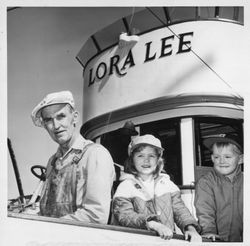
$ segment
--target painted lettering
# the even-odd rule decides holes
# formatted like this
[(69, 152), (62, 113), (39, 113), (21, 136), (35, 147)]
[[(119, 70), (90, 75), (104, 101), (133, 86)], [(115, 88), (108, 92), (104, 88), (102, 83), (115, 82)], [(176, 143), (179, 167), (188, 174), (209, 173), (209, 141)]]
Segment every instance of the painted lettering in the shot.
[(113, 74), (113, 68), (114, 68), (117, 74), (121, 76), (125, 75), (127, 73), (122, 74), (119, 69), (118, 64), (118, 63), (120, 59), (119, 55), (114, 55), (116, 56), (111, 57), (110, 62), (110, 70), (109, 75)]
[(161, 53), (159, 57), (159, 58), (167, 56), (170, 56), (172, 53), (172, 44), (166, 44), (166, 40), (167, 41), (171, 39), (172, 40), (174, 39), (174, 35), (167, 37), (161, 39), (162, 42), (161, 47)]
[[(179, 34), (178, 38), (174, 35), (164, 37), (160, 39), (160, 47), (156, 46), (160, 50), (152, 50), (153, 44), (152, 46), (153, 41), (145, 43), (145, 49), (146, 47), (145, 53), (144, 62), (154, 61), (158, 56), (158, 59), (161, 58), (173, 55), (174, 51), (174, 47), (178, 47), (176, 54), (186, 53), (191, 51), (191, 42), (190, 37), (193, 37), (193, 32), (188, 32)], [(118, 55), (111, 56), (109, 62), (110, 63), (100, 62), (97, 67), (95, 71), (94, 68), (90, 68), (89, 73), (89, 81), (88, 86), (92, 85), (97, 81), (102, 79), (106, 76), (109, 76), (115, 73), (120, 76), (126, 76), (128, 69), (136, 65), (133, 54), (132, 50), (131, 48), (128, 52), (124, 62), (121, 67), (121, 57)], [(178, 42), (177, 46), (173, 46), (174, 41)]]
[[(104, 78), (105, 74), (106, 76), (107, 69), (107, 65), (103, 62), (101, 62), (98, 66), (96, 72), (96, 76), (99, 80), (103, 78)], [(103, 66), (103, 70), (102, 68)]]
[(93, 69), (92, 67), (89, 72), (89, 82), (88, 86), (92, 86), (90, 85), (94, 84), (95, 80), (95, 78), (92, 79)]
[(189, 52), (191, 49), (191, 41), (184, 41), (184, 38), (187, 36), (193, 36), (193, 32), (189, 32), (181, 34), (179, 36), (179, 46), (177, 54), (182, 53)]
[(150, 61), (154, 60), (156, 56), (156, 53), (154, 53), (154, 55), (150, 57), (150, 47), (152, 42), (152, 41), (145, 44), (146, 46), (146, 53), (144, 63)]
[(133, 57), (132, 50), (129, 50), (129, 52), (124, 63), (122, 68), (120, 69), (122, 70), (126, 69), (126, 66), (129, 65), (129, 68), (135, 66), (134, 58)]

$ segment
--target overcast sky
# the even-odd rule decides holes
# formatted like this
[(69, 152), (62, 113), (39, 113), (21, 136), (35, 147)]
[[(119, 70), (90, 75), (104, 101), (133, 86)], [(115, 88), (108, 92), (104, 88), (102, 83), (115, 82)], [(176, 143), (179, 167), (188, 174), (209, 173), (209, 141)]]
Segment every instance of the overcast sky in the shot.
[[(57, 145), (50, 138), (47, 132), (43, 129), (33, 125), (30, 116), (32, 110), (42, 99), (46, 94), (57, 91), (64, 90), (70, 90), (74, 94), (77, 106), (80, 113), (80, 117), (79, 128), (81, 123), (83, 80), (82, 75), (83, 71), (81, 65), (75, 58), (84, 43), (92, 34), (122, 17), (132, 14), (132, 7), (123, 8), (119, 7), (25, 7), (21, 7), (8, 12), (7, 17), (7, 29), (8, 85), (8, 137), (11, 139), (20, 173), (25, 194), (31, 194), (34, 190), (39, 180), (31, 174), (30, 169), (31, 165), (42, 165), (46, 166), (48, 158), (56, 151)], [(8, 156), (9, 169), (8, 167), (8, 198), (13, 198), (19, 196), (11, 162)]]
[[(56, 151), (57, 146), (50, 138), (47, 132), (43, 129), (33, 125), (30, 116), (32, 110), (45, 95), (52, 92), (63, 90), (70, 90), (74, 94), (81, 120), (82, 106), (83, 79), (82, 77), (83, 69), (75, 57), (83, 45), (91, 35), (100, 30), (124, 16), (129, 15), (141, 8), (125, 7), (21, 7), (8, 12), (7, 15), (7, 70), (8, 122), (7, 136), (11, 139), (20, 173), (25, 194), (31, 194), (38, 183), (38, 179), (31, 174), (30, 169), (32, 165), (42, 165), (46, 166), (48, 158)], [(19, 196), (11, 161), (8, 154), (8, 198), (14, 198)], [(79, 127), (83, 124), (80, 119)], [(246, 23), (249, 18), (245, 16)], [(140, 1), (135, 1), (135, 3), (140, 3)], [(192, 5), (192, 1), (188, 2)]]
[[(11, 139), (19, 170), (25, 195), (32, 194), (38, 183), (38, 179), (31, 174), (30, 169), (33, 164), (46, 166), (48, 159), (57, 149), (57, 145), (50, 138), (47, 132), (43, 129), (33, 125), (30, 116), (32, 110), (47, 93), (63, 90), (71, 90), (74, 96), (80, 115), (79, 129), (82, 123), (81, 119), (82, 115), (83, 69), (75, 57), (83, 45), (92, 34), (100, 30), (124, 16), (130, 15), (133, 11), (133, 7), (23, 7), (15, 9), (6, 13), (6, 6), (52, 6), (56, 4), (76, 5), (89, 4), (107, 6), (114, 6), (114, 4), (109, 5), (106, 0), (0, 0), (0, 125), (0, 209), (0, 220), (6, 222), (6, 213), (7, 207), (5, 203), (6, 197), (16, 199), (19, 195), (11, 161), (7, 150), (6, 140), (7, 136)], [(250, 30), (250, 8), (247, 0), (120, 0), (112, 0), (116, 5), (139, 6), (175, 4), (212, 6), (219, 5), (245, 5), (245, 21), (246, 29)], [(32, 228), (27, 226), (20, 231), (18, 227), (24, 220), (14, 221), (9, 218), (16, 227), (10, 229), (10, 234), (2, 235), (0, 239), (7, 237), (17, 237), (16, 241), (30, 234), (34, 236), (47, 229), (52, 232), (43, 234), (44, 240), (49, 240), (56, 235), (67, 235), (68, 226), (57, 230), (51, 230), (46, 223), (41, 224), (44, 230), (37, 231), (37, 227)], [(250, 96), (244, 99), (245, 104), (244, 111), (245, 136), (249, 135)], [(249, 215), (249, 200), (245, 199), (245, 228), (250, 228), (247, 224)], [(244, 186), (245, 194), (250, 194), (250, 185)], [(244, 156), (244, 161), (249, 162), (249, 155), (247, 151)], [(249, 146), (250, 138), (246, 138), (243, 146)], [(245, 177), (249, 169), (246, 164)], [(2, 228), (6, 228), (5, 224), (0, 223)], [(5, 77), (5, 68), (9, 69)], [(4, 28), (7, 20), (7, 29)], [(53, 229), (58, 225), (54, 224)], [(234, 48), (237, 49), (237, 43)]]

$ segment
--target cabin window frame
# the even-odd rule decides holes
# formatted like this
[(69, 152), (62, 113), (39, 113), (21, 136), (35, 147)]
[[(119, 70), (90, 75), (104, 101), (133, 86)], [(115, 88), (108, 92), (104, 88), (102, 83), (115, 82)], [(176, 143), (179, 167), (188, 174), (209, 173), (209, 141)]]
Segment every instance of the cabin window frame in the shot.
[[(244, 120), (242, 119), (229, 118), (225, 117), (201, 116), (203, 117), (194, 117), (194, 125), (195, 145), (195, 149), (194, 147), (196, 162), (194, 167), (195, 181), (197, 182), (201, 176), (205, 174), (213, 168), (213, 164), (210, 157), (211, 151), (206, 148), (203, 144), (204, 136), (206, 136), (224, 133), (237, 133), (243, 140), (244, 134)], [(222, 132), (219, 128), (225, 129)], [(203, 127), (203, 129), (200, 128)], [(243, 170), (243, 164), (242, 167)]]

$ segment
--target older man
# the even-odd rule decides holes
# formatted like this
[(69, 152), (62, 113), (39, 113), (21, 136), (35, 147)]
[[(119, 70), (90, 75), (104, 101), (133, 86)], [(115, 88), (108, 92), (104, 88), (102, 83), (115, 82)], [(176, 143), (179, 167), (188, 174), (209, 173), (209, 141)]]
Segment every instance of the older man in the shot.
[(52, 139), (59, 144), (58, 150), (49, 160), (46, 172), (46, 181), (42, 193), (40, 203), (40, 214), (44, 216), (59, 217), (81, 221), (105, 224), (108, 220), (110, 208), (111, 194), (111, 190), (115, 174), (112, 157), (108, 151), (101, 145), (85, 139), (76, 131), (76, 125), (78, 118), (78, 113), (75, 109), (75, 104), (71, 92), (67, 91), (62, 91), (49, 94), (36, 106), (32, 112), (32, 120), (36, 126), (40, 126), (46, 129)]

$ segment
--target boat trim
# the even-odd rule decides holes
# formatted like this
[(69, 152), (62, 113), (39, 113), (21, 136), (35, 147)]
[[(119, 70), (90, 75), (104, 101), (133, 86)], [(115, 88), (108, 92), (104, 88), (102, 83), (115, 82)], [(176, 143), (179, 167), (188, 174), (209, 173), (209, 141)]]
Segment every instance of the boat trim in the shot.
[[(203, 95), (205, 96), (197, 95), (187, 95), (172, 96), (168, 96), (155, 99), (123, 108), (118, 110), (101, 115), (90, 120), (83, 124), (80, 130), (81, 133), (84, 137), (87, 136), (94, 131), (98, 129), (114, 123), (123, 121), (127, 119), (135, 118), (141, 116), (145, 116), (153, 113), (167, 111), (165, 110), (181, 109), (185, 108), (190, 109), (193, 107), (206, 107), (204, 106), (214, 107), (217, 103), (216, 107), (235, 109), (239, 111), (243, 111), (242, 107), (244, 104), (243, 98), (235, 97), (231, 96), (211, 95)], [(191, 109), (188, 115), (190, 117), (192, 114)], [(235, 108), (232, 106), (235, 105)]]
[[(106, 225), (93, 223), (89, 223), (80, 221), (70, 220), (61, 218), (57, 218), (34, 215), (12, 212), (8, 212), (8, 218), (24, 219), (36, 221), (46, 222), (50, 222), (60, 224), (70, 225), (84, 227), (99, 229), (106, 230), (115, 231), (138, 234), (149, 236), (158, 236), (156, 232), (147, 230), (133, 228), (120, 226), (112, 225)], [(185, 236), (180, 234), (174, 234), (172, 239), (183, 240), (185, 240)], [(201, 240), (204, 242), (211, 242), (211, 240), (204, 238)]]

